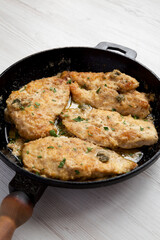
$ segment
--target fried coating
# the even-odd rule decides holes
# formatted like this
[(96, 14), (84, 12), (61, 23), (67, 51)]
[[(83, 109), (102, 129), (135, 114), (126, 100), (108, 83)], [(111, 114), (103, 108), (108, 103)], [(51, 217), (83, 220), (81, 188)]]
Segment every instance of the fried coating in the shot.
[(80, 86), (85, 88), (89, 90), (96, 89), (105, 85), (108, 88), (113, 89), (120, 92), (124, 92), (136, 89), (139, 85), (139, 82), (134, 78), (130, 76), (120, 72), (120, 71), (116, 69), (111, 72), (104, 73), (102, 72), (94, 73), (96, 72), (77, 72), (73, 71), (69, 72), (70, 71), (64, 71), (61, 75), (61, 77), (67, 80), (69, 80), (77, 82)]
[(56, 128), (53, 126), (56, 116), (60, 114), (67, 104), (69, 97), (70, 92), (68, 84), (62, 79), (55, 77), (48, 77), (50, 78), (45, 78), (33, 81), (32, 81), (17, 91), (12, 91), (12, 92), (6, 102), (7, 104), (7, 116), (9, 116), (16, 127), (20, 136), (24, 138), (29, 140), (33, 140), (42, 137), (48, 136), (52, 130)]
[(146, 145), (152, 145), (158, 141), (158, 135), (153, 123), (150, 121), (145, 121), (141, 119), (135, 119), (130, 116), (122, 116), (117, 112), (111, 111), (107, 111), (96, 109), (89, 110), (89, 109), (82, 110), (80, 109), (68, 109), (61, 115), (63, 124), (64, 124), (67, 130), (79, 138), (85, 140), (89, 141), (101, 146), (112, 148), (120, 147), (121, 148), (128, 149), (140, 147)]
[(141, 93), (135, 90), (121, 94), (119, 94), (116, 90), (109, 88), (105, 87), (104, 85), (100, 87), (96, 90), (95, 89), (89, 90), (84, 89), (79, 87), (79, 86), (76, 82), (70, 84), (70, 88), (72, 95), (74, 101), (79, 104), (83, 104), (84, 103), (90, 105), (95, 108), (99, 109), (108, 110), (112, 110), (114, 109), (123, 115), (127, 115), (131, 114), (132, 116), (136, 115), (140, 118), (145, 118), (150, 112), (150, 105), (145, 93)]
[(85, 180), (108, 176), (118, 174), (122, 174), (134, 169), (137, 165), (136, 163), (129, 160), (125, 159), (121, 156), (115, 152), (111, 150), (107, 150), (97, 146), (91, 143), (83, 141), (77, 138), (71, 138), (61, 137), (57, 138), (53, 137), (47, 137), (26, 143), (25, 142), (22, 152), (22, 158), (24, 165), (27, 170), (35, 173), (40, 174), (46, 177), (54, 178), (64, 180), (74, 180), (81, 179)]

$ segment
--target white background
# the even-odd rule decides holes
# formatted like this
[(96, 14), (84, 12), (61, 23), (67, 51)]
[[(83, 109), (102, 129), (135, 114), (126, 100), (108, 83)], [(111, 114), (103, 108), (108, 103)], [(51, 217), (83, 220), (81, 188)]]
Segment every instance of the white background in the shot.
[[(62, 0), (0, 0), (0, 73), (16, 61), (30, 54), (47, 49), (68, 46), (88, 46), (93, 47), (102, 41), (107, 41), (117, 43), (132, 48), (138, 52), (137, 60), (151, 69), (160, 77), (160, 0), (154, 0)], [(82, 190), (72, 189), (48, 188), (34, 209), (33, 217), (24, 225), (17, 229), (12, 240), (26, 240), (30, 239), (35, 240), (83, 240), (117, 240), (121, 239), (126, 240), (160, 240), (160, 164), (158, 160), (154, 165), (139, 175), (127, 181), (113, 186), (94, 189)], [(8, 194), (8, 189), (7, 185), (15, 173), (10, 169), (1, 161), (0, 164), (0, 201)]]

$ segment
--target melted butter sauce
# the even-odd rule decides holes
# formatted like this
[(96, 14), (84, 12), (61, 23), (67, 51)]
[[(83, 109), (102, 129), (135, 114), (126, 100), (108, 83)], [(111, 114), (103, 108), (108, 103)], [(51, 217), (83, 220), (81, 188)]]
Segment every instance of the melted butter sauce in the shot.
[(117, 153), (118, 153), (123, 157), (126, 159), (130, 160), (137, 163), (141, 160), (143, 156), (143, 152), (138, 149), (124, 149), (122, 150), (123, 149), (117, 151)]

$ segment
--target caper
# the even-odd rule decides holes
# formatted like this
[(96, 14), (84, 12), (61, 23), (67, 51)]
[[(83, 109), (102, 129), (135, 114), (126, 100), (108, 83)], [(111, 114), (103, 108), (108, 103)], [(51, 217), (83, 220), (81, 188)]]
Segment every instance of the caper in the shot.
[(103, 152), (98, 152), (96, 156), (97, 156), (99, 160), (103, 163), (105, 163), (109, 160), (109, 156), (108, 156)]
[(122, 102), (125, 98), (123, 94), (118, 94), (120, 95), (116, 96), (116, 100), (119, 102)]
[(118, 76), (122, 73), (118, 70), (115, 70), (113, 71), (114, 75)]
[(113, 79), (122, 74), (121, 73), (121, 72), (117, 70), (113, 70), (113, 71), (110, 75), (111, 78)]

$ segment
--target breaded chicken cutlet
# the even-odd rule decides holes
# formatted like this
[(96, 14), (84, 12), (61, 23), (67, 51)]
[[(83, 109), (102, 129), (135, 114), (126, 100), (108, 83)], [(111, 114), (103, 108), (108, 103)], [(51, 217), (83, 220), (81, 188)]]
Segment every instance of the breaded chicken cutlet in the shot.
[(61, 74), (61, 77), (69, 81), (70, 81), (70, 88), (72, 95), (74, 101), (79, 104), (88, 104), (97, 109), (110, 110), (114, 109), (123, 115), (127, 115), (131, 114), (133, 116), (135, 115), (141, 118), (145, 118), (150, 112), (150, 106), (149, 101), (145, 93), (141, 93), (135, 90), (140, 84), (133, 78), (127, 75), (123, 74), (117, 70), (112, 71), (114, 72), (105, 73), (101, 73), (67, 72), (66, 71)]
[(137, 165), (136, 163), (129, 160), (125, 159), (121, 156), (112, 150), (104, 149), (93, 144), (82, 140), (77, 138), (71, 138), (61, 137), (57, 138), (53, 137), (47, 137), (26, 143), (25, 142), (22, 152), (22, 157), (25, 168), (29, 171), (38, 173), (44, 176), (64, 180), (71, 180), (84, 179), (82, 180), (104, 177), (117, 174), (122, 174), (134, 169)]
[(80, 86), (89, 90), (93, 90), (93, 89), (97, 90), (100, 86), (107, 85), (105, 86), (109, 88), (120, 92), (124, 92), (136, 89), (139, 85), (139, 82), (134, 78), (133, 78), (130, 76), (120, 72), (120, 71), (116, 69), (111, 72), (105, 72), (107, 73), (99, 72), (98, 73), (92, 72), (84, 72), (66, 71), (62, 72), (61, 77), (62, 78), (67, 80), (68, 82), (69, 80), (77, 82)]
[(93, 110), (87, 109), (83, 110), (79, 109), (70, 109), (66, 110), (61, 115), (63, 121), (61, 122), (65, 125), (66, 129), (77, 137), (81, 139), (86, 140), (95, 144), (105, 147), (114, 148), (118, 147), (126, 149), (136, 148), (141, 147), (145, 145), (152, 145), (158, 141), (158, 135), (153, 123), (150, 121), (145, 121), (141, 119), (135, 119), (130, 116), (121, 116), (118, 112), (112, 111), (106, 111), (98, 109), (91, 109)]
[(48, 77), (50, 78), (45, 78), (33, 81), (32, 81), (17, 91), (12, 91), (12, 92), (6, 102), (7, 104), (7, 117), (11, 118), (11, 120), (15, 125), (18, 131), (19, 135), (25, 139), (32, 140), (50, 135), (50, 132), (53, 136), (56, 130), (54, 124), (55, 119), (61, 112), (66, 106), (69, 99), (70, 92), (68, 84), (64, 80), (57, 77)]

